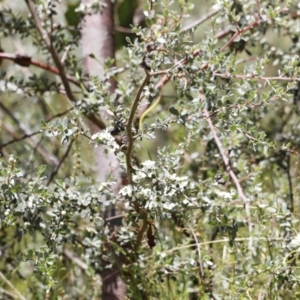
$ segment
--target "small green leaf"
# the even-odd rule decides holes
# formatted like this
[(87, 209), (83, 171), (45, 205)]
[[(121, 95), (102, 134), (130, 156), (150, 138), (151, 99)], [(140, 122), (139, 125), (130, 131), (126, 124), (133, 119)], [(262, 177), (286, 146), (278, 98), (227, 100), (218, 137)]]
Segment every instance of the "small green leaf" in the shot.
[(186, 124), (186, 120), (188, 116), (189, 115), (183, 115), (179, 117), (179, 121), (184, 127)]
[(37, 174), (39, 178), (45, 170), (46, 169), (46, 165), (40, 165), (37, 170)]
[(73, 133), (74, 132), (70, 129), (66, 129), (65, 131), (64, 129), (64, 135), (67, 136), (71, 136)]
[(188, 93), (185, 94), (185, 95), (188, 100), (192, 101), (193, 100), (193, 96)]
[(45, 128), (47, 124), (44, 120), (41, 120), (40, 123), (41, 128)]
[(6, 183), (1, 185), (1, 190), (3, 190), (4, 191), (9, 189), (9, 187)]
[(179, 111), (174, 107), (170, 107), (169, 109), (170, 113), (174, 115), (179, 116)]
[(69, 136), (64, 135), (61, 140), (62, 145), (63, 145), (67, 144), (69, 140)]

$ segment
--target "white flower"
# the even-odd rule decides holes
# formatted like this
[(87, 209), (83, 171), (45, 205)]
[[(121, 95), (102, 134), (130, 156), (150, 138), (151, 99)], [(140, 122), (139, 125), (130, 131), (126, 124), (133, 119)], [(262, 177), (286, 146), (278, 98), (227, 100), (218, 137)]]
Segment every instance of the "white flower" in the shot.
[(168, 202), (168, 203), (163, 204), (163, 207), (164, 209), (172, 211), (172, 210), (178, 205), (172, 202)]
[(102, 130), (104, 131), (101, 131), (92, 135), (91, 139), (94, 140), (103, 141), (114, 140), (114, 139), (111, 135), (107, 130)]
[(218, 196), (219, 196), (224, 199), (227, 199), (232, 200), (234, 196), (234, 192), (229, 192), (218, 190), (216, 192)]
[(144, 162), (140, 164), (143, 166), (143, 169), (145, 172), (155, 170), (156, 168), (156, 163), (155, 161), (147, 160), (148, 161), (144, 161)]
[(119, 149), (119, 145), (116, 142), (114, 138), (107, 129), (105, 130), (103, 130), (97, 133), (92, 135), (91, 139), (96, 142), (96, 147), (100, 144), (102, 144), (106, 146), (111, 152), (113, 152)]
[(299, 248), (300, 246), (300, 233), (298, 233), (294, 239), (289, 243), (289, 247), (293, 248), (296, 249), (294, 248)]
[(152, 190), (148, 188), (144, 188), (146, 189), (142, 189), (140, 192), (141, 196), (145, 197), (146, 198), (150, 198), (152, 194)]
[(168, 176), (169, 180), (170, 180), (174, 183), (178, 185), (177, 189), (178, 188), (183, 189), (187, 187), (189, 182), (189, 180), (187, 176), (178, 176), (175, 174), (169, 174)]
[(29, 196), (27, 203), (28, 207), (30, 208), (34, 208), (34, 202), (35, 198), (34, 195), (30, 195), (32, 196)]
[(123, 196), (127, 196), (130, 197), (132, 196), (132, 192), (133, 190), (131, 185), (128, 185), (124, 186), (124, 187), (120, 189), (119, 194)]
[(177, 191), (175, 190), (177, 189), (171, 188), (170, 190), (170, 187), (165, 187), (164, 190), (164, 195), (168, 197), (169, 198), (175, 195)]

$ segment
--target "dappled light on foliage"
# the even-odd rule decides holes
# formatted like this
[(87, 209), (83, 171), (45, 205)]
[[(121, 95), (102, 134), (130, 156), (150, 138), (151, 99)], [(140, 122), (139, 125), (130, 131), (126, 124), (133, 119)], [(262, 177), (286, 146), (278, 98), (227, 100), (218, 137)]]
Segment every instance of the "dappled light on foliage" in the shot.
[(300, 10), (299, 1), (243, 0), (109, 1), (6, 1), (0, 4), (0, 225), (0, 299), (296, 299), (300, 297), (299, 251), (300, 247), (299, 205), (300, 93)]

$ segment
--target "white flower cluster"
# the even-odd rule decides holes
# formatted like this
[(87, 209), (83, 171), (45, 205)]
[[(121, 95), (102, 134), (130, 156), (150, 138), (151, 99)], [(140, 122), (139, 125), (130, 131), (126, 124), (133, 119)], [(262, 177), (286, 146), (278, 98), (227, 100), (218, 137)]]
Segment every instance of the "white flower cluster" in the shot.
[(169, 211), (174, 209), (180, 204), (172, 198), (175, 196), (183, 197), (182, 204), (190, 206), (197, 206), (197, 197), (189, 197), (185, 195), (188, 194), (188, 190), (192, 190), (196, 188), (196, 182), (190, 181), (188, 176), (179, 176), (175, 173), (171, 173), (167, 170), (158, 166), (157, 162), (150, 160), (146, 160), (140, 164), (140, 168), (136, 169), (133, 178), (134, 186), (128, 185), (120, 189), (119, 195), (125, 198), (133, 200), (144, 201), (145, 207), (147, 209), (153, 209), (157, 208)]
[(105, 145), (107, 149), (111, 152), (114, 152), (120, 148), (118, 144), (116, 142), (114, 138), (107, 129), (105, 130), (104, 130), (92, 135), (91, 139), (96, 142), (96, 147), (100, 144)]
[(141, 168), (138, 170), (137, 170), (135, 175), (133, 175), (133, 181), (137, 181), (141, 179), (147, 178), (151, 178), (155, 173), (157, 169), (156, 162), (154, 161), (148, 160), (141, 163)]
[(299, 232), (289, 244), (289, 247), (293, 249), (297, 249), (299, 253), (300, 251), (300, 234)]
[(125, 197), (132, 197), (132, 194), (133, 190), (131, 185), (127, 185), (123, 187), (122, 187), (119, 192), (119, 194)]
[(76, 8), (75, 12), (79, 12), (87, 14), (90, 13), (90, 14), (94, 12), (94, 9), (93, 8), (98, 6), (99, 5), (98, 0), (93, 0), (88, 3), (84, 4), (82, 3)]

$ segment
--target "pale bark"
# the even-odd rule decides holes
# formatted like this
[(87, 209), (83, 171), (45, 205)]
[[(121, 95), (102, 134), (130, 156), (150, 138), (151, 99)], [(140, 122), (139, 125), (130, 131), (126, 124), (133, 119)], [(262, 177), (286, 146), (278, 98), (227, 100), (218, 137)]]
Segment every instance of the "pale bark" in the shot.
[[(114, 58), (114, 5), (112, 0), (103, 0), (106, 6), (100, 13), (86, 16), (84, 20), (82, 32), (82, 47), (83, 51), (85, 72), (90, 75), (99, 76), (100, 81), (104, 75), (104, 71), (102, 63), (108, 58)], [(121, 182), (121, 171), (118, 160), (113, 153), (105, 154), (102, 147), (96, 148), (94, 153), (95, 157), (96, 169), (98, 182), (102, 182), (107, 180), (108, 176), (112, 175), (116, 182)], [(124, 299), (126, 294), (126, 287), (120, 276), (120, 272), (117, 268), (113, 268), (104, 271), (102, 274), (103, 284), (103, 292), (102, 299), (107, 300), (115, 300)], [(113, 93), (116, 86), (116, 81), (112, 78), (110, 80), (110, 92)], [(114, 209), (112, 208), (109, 210), (105, 211), (106, 218), (114, 214)], [(90, 0), (81, 0), (85, 4), (93, 2)], [(100, 63), (98, 63), (94, 58), (88, 57), (92, 53)], [(91, 126), (91, 130), (94, 132), (99, 129), (95, 128), (95, 126)]]

